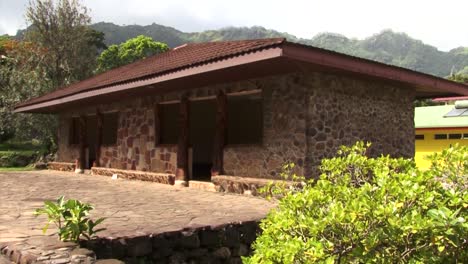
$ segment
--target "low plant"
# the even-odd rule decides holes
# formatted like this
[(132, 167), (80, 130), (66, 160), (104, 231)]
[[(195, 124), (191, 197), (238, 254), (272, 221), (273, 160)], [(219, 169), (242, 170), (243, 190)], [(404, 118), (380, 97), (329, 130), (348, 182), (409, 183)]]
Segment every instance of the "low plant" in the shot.
[(297, 175), (295, 172), (295, 163), (285, 163), (281, 168), (281, 172), (279, 176), (284, 181), (273, 182), (269, 182), (265, 187), (260, 189), (259, 192), (264, 195), (268, 199), (278, 199), (283, 197), (289, 194), (294, 193), (301, 190), (306, 184), (305, 177)]
[(335, 158), (322, 160), (321, 175), (317, 181), (309, 180), (301, 190), (279, 187), (275, 192), (284, 194), (279, 200), (278, 207), (270, 212), (266, 219), (261, 222), (262, 233), (253, 244), (254, 255), (244, 259), (244, 263), (468, 263), (468, 196), (466, 189), (468, 148), (456, 146), (440, 154), (432, 156), (433, 167), (425, 172), (417, 169), (413, 160), (386, 156), (371, 158), (366, 155), (369, 144), (359, 142), (351, 147), (342, 147)]
[(44, 201), (44, 207), (36, 210), (34, 214), (37, 216), (40, 215), (47, 215), (48, 221), (42, 229), (45, 234), (51, 223), (55, 224), (59, 231), (58, 230), (59, 239), (63, 241), (69, 241), (78, 242), (82, 236), (88, 240), (95, 237), (98, 232), (105, 230), (105, 228), (95, 229), (97, 225), (103, 222), (106, 218), (100, 218), (95, 221), (89, 218), (89, 213), (94, 207), (88, 203), (84, 203), (78, 200), (73, 199), (65, 200), (63, 195), (54, 202), (50, 201)]

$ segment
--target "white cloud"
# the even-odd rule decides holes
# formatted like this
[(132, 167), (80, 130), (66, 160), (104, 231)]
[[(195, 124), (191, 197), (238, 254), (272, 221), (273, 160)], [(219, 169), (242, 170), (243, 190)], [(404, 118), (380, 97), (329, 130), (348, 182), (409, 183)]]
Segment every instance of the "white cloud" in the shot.
[[(466, 26), (466, 10), (468, 10), (468, 1), (464, 0), (356, 0), (291, 0), (287, 1), (271, 0), (237, 0), (233, 1), (207, 0), (188, 1), (180, 0), (163, 1), (159, 0), (127, 0), (123, 1), (107, 0), (83, 0), (84, 4), (91, 8), (91, 13), (95, 22), (102, 21), (113, 22), (119, 24), (147, 24), (156, 23), (174, 27), (183, 31), (198, 31), (229, 26), (249, 26), (258, 25), (306, 38), (310, 38), (321, 32), (330, 32), (339, 33), (349, 37), (364, 38), (379, 32), (384, 29), (392, 29), (396, 31), (403, 32), (428, 44), (434, 45), (443, 50), (447, 50), (460, 46), (468, 46), (468, 30)], [(0, 0), (0, 34), (7, 32), (11, 34), (21, 27), (25, 26), (23, 15), (27, 0)]]

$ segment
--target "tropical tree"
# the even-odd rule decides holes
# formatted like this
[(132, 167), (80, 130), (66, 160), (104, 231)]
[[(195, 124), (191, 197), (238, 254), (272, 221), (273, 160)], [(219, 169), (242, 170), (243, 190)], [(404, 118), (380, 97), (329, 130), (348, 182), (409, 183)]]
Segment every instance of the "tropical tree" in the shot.
[(4, 55), (5, 51), (5, 46), (4, 48), (5, 44), (11, 39), (7, 36), (9, 35), (4, 35), (0, 36), (0, 56), (3, 55)]
[(449, 76), (448, 79), (452, 80), (453, 81), (464, 83), (468, 83), (468, 66), (465, 67), (465, 68), (460, 71)]
[(98, 66), (96, 71), (99, 73), (124, 65), (134, 62), (134, 61), (167, 51), (169, 48), (167, 44), (159, 42), (154, 41), (151, 37), (141, 35), (134, 38), (130, 39), (125, 42), (118, 45), (112, 45), (108, 47), (108, 49), (104, 50), (98, 58)]
[(5, 37), (0, 38), (0, 134), (7, 135), (29, 140), (35, 138), (40, 139), (49, 146), (53, 146), (56, 138), (56, 119), (48, 115), (34, 116), (24, 114), (18, 115), (12, 113), (13, 107), (18, 103), (72, 83), (90, 76), (95, 68), (96, 58), (99, 51), (106, 48), (103, 43), (104, 37), (103, 33), (95, 31), (89, 28), (91, 20), (86, 7), (82, 6), (79, 0), (30, 0), (26, 13), (26, 20), (29, 25), (22, 41), (10, 40)]
[(12, 113), (14, 106), (18, 103), (34, 96), (38, 96), (51, 89), (52, 83), (47, 74), (47, 66), (49, 62), (47, 51), (30, 42), (11, 40), (7, 40), (0, 43), (3, 51), (0, 55), (0, 141), (8, 139), (10, 137), (15, 136), (20, 139), (26, 139), (37, 138), (48, 144), (53, 144), (55, 136), (54, 130), (56, 126), (54, 118), (46, 115), (17, 115)]
[(79, 0), (31, 0), (27, 8), (26, 19), (30, 26), (25, 34), (25, 39), (36, 44), (38, 47), (46, 49), (50, 63), (46, 67), (47, 76), (53, 82), (53, 88), (61, 87), (90, 76), (95, 68), (95, 59), (98, 54), (99, 50), (105, 47), (103, 43), (103, 35), (90, 29), (89, 27), (91, 19), (88, 13), (88, 9), (82, 5)]

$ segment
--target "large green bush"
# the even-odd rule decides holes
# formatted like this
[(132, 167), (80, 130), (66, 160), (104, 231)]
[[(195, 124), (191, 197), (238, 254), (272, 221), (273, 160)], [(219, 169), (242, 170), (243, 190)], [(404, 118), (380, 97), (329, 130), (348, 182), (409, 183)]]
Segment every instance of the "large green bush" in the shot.
[(351, 147), (342, 147), (335, 158), (322, 160), (320, 180), (307, 182), (304, 188), (300, 191), (279, 187), (284, 196), (280, 199), (278, 208), (272, 211), (261, 224), (262, 232), (253, 245), (254, 253), (252, 257), (243, 260), (248, 263), (468, 263), (468, 227), (466, 220), (468, 213), (467, 175), (468, 171), (468, 148), (456, 146), (432, 157), (433, 167), (427, 171), (419, 171), (412, 160), (385, 156), (370, 158), (366, 156), (366, 149), (371, 145), (360, 142)]

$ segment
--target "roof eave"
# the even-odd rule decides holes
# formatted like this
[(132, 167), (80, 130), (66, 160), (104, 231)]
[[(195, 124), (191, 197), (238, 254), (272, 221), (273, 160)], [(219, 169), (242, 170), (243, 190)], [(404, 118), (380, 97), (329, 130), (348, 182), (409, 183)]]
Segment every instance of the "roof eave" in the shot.
[[(365, 76), (383, 79), (390, 81), (394, 81), (416, 87), (427, 87), (441, 94), (468, 95), (468, 86), (438, 77), (410, 70), (369, 60), (308, 46), (291, 43), (286, 43), (283, 47), (283, 56), (296, 60), (307, 62), (326, 67), (349, 72)], [(415, 97), (420, 98), (430, 97), (430, 95), (424, 95), (418, 96), (418, 93)]]
[(109, 86), (74, 94), (60, 98), (54, 99), (48, 101), (27, 105), (22, 105), (15, 108), (13, 112), (17, 113), (40, 112), (48, 112), (40, 110), (52, 107), (81, 100), (118, 92), (126, 90), (130, 90), (145, 86), (154, 85), (160, 83), (182, 78), (190, 76), (208, 73), (223, 69), (244, 65), (256, 62), (278, 58), (282, 56), (282, 50), (279, 46), (249, 53), (238, 56), (217, 61), (168, 73), (147, 78), (131, 82)]

